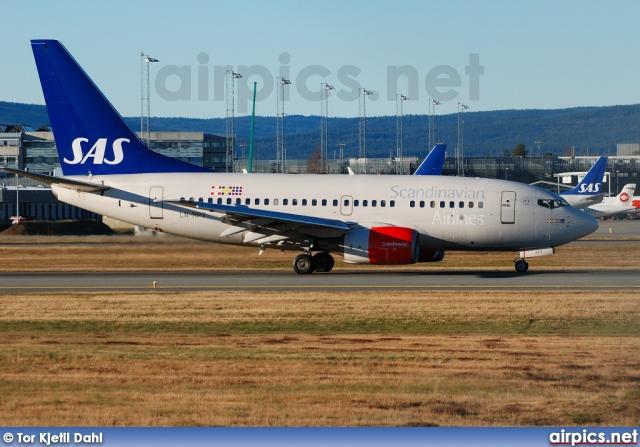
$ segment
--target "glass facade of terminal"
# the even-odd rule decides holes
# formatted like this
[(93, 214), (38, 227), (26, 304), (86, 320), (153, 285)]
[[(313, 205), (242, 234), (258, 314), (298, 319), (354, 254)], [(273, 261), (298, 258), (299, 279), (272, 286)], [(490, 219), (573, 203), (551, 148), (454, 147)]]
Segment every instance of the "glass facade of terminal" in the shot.
[(210, 134), (206, 134), (201, 132), (150, 132), (150, 138), (149, 147), (153, 150), (164, 155), (220, 172), (226, 171), (226, 138)]

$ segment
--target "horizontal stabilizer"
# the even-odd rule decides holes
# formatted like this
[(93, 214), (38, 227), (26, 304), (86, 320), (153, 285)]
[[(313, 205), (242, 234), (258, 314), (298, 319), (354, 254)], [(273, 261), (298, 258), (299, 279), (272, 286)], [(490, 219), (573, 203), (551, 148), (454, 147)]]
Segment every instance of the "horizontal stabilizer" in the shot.
[(2, 167), (1, 169), (7, 172), (38, 181), (47, 184), (53, 185), (53, 184), (70, 189), (85, 192), (92, 192), (105, 191), (111, 188), (110, 186), (80, 181), (62, 177), (58, 177), (35, 173), (27, 171), (16, 170), (10, 168)]
[(605, 193), (601, 193), (593, 196), (586, 197), (585, 200), (588, 202), (598, 203), (602, 202), (603, 198), (605, 197)]

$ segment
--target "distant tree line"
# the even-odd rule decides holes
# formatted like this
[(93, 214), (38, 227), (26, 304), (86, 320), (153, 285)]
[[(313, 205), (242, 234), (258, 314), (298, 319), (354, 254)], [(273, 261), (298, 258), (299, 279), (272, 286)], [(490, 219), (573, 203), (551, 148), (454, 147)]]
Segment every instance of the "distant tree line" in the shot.
[[(511, 110), (480, 112), (464, 112), (464, 156), (504, 156), (507, 152), (514, 157), (529, 155), (614, 155), (617, 143), (640, 142), (640, 104), (604, 107), (587, 107), (552, 110)], [(309, 159), (315, 152), (320, 142), (320, 117), (291, 115), (286, 117), (286, 129), (285, 142), (288, 158)], [(367, 157), (393, 157), (396, 153), (396, 116), (382, 116), (367, 118)], [(328, 158), (338, 157), (338, 144), (344, 144), (344, 157), (357, 157), (359, 150), (359, 118), (329, 118)], [(428, 152), (428, 119), (426, 115), (405, 115), (403, 119), (403, 155), (423, 158)], [(221, 135), (226, 135), (225, 118), (200, 119), (152, 117), (150, 129), (161, 131), (198, 131)], [(45, 106), (0, 102), (0, 124), (28, 124), (36, 128), (49, 123)], [(275, 117), (256, 117), (254, 150), (257, 159), (275, 159)], [(448, 155), (453, 156), (458, 139), (457, 114), (435, 116), (435, 141), (448, 144)], [(250, 116), (241, 116), (234, 119), (238, 143), (249, 143)], [(129, 117), (124, 120), (136, 131), (139, 127), (139, 117)]]

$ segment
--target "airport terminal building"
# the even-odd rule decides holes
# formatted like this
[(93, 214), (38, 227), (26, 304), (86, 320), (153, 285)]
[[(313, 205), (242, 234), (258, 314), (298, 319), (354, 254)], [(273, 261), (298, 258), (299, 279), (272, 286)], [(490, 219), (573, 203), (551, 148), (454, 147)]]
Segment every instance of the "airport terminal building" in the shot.
[[(458, 161), (452, 157), (445, 159), (442, 174), (455, 176), (461, 174), (468, 177), (499, 178), (527, 183), (541, 182), (570, 184), (574, 185), (579, 182), (579, 174), (587, 172), (598, 156), (582, 157), (471, 157)], [(9, 225), (12, 216), (19, 215), (32, 220), (96, 219), (100, 216), (57, 201), (47, 186), (25, 178), (16, 179), (5, 174), (0, 192), (0, 225)], [(36, 129), (26, 125), (0, 125), (0, 166), (47, 174), (51, 174), (60, 166), (52, 130), (47, 126)], [(198, 132), (150, 132), (149, 137), (149, 147), (156, 152), (223, 173), (231, 165), (237, 173), (247, 168), (248, 160), (240, 158), (229, 162), (226, 137)], [(369, 159), (329, 159), (324, 172), (346, 174), (349, 168), (357, 174), (394, 175), (398, 173), (412, 174), (423, 160), (416, 157), (406, 157), (402, 159), (387, 158)], [(603, 191), (616, 194), (628, 183), (640, 184), (640, 144), (626, 144), (618, 144), (618, 155), (609, 157)], [(253, 160), (253, 172), (280, 172), (281, 168), (275, 160)], [(308, 160), (290, 160), (286, 164), (286, 173), (311, 173)]]

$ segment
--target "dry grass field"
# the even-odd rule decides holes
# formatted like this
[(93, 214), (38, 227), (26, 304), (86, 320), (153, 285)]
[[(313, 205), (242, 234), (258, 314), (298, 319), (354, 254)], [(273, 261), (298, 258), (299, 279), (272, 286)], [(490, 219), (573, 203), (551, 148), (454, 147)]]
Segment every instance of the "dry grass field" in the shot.
[[(421, 426), (637, 425), (640, 418), (640, 290), (623, 292), (450, 291), (368, 292), (238, 292), (142, 293), (14, 294), (0, 296), (0, 425), (165, 426)], [(1, 238), (4, 271), (43, 270), (133, 270), (253, 268), (290, 268), (291, 254), (269, 251), (259, 258), (255, 249), (244, 250), (169, 238), (146, 239), (120, 238)], [(638, 268), (636, 245), (573, 244), (560, 248), (555, 256), (531, 260), (532, 268)], [(448, 254), (446, 262), (418, 268), (512, 268), (510, 254)], [(339, 262), (337, 268), (352, 268)]]

